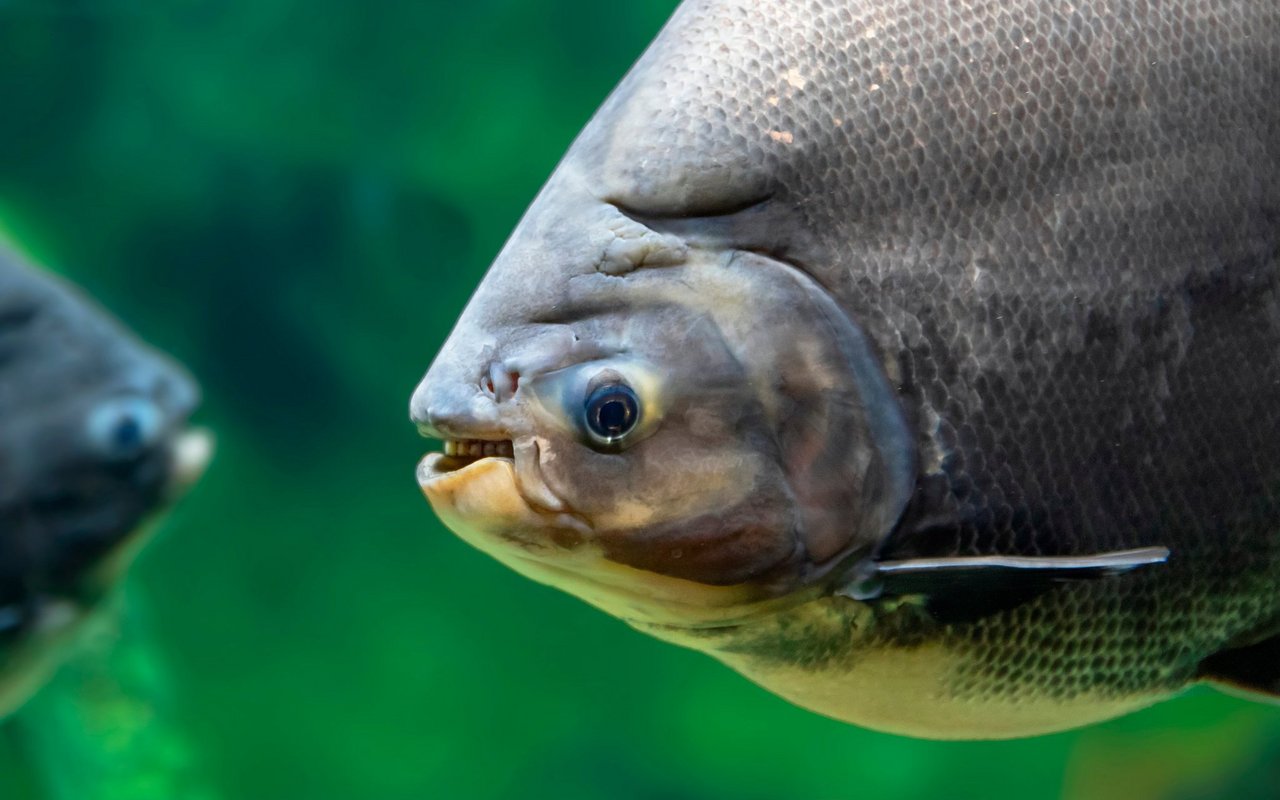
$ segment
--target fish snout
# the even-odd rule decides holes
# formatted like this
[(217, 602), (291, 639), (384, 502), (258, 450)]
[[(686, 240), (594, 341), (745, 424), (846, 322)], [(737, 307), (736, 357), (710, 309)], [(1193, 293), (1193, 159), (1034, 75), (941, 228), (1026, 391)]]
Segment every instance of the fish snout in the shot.
[(180, 428), (196, 410), (201, 400), (200, 388), (192, 374), (180, 363), (166, 354), (147, 347), (142, 347), (127, 354), (115, 384), (109, 391), (116, 394), (133, 396), (152, 404), (162, 419), (167, 430)]
[(185, 421), (194, 413), (201, 401), (201, 392), (198, 384), (188, 371), (175, 363), (165, 364), (165, 369), (160, 370), (153, 383), (153, 394), (159, 404), (171, 419)]
[(413, 394), (410, 405), (410, 415), (422, 436), (444, 440), (471, 438), (501, 429), (500, 406), (514, 395), (519, 378), (493, 363), (479, 370), (463, 371), (438, 362), (430, 370)]

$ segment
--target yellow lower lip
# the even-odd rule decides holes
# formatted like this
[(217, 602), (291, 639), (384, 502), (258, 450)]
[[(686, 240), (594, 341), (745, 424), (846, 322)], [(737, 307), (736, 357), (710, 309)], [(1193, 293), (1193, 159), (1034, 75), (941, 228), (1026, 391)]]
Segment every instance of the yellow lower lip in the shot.
[(505, 457), (483, 457), (458, 469), (442, 470), (439, 463), (446, 457), (440, 453), (431, 453), (418, 464), (417, 479), (422, 491), (445, 524), (476, 545), (481, 530), (539, 530), (547, 524), (528, 505), (518, 491), (513, 460)]
[(444, 469), (441, 464), (448, 456), (438, 452), (429, 454), (422, 459), (417, 468), (417, 480), (424, 493), (450, 491), (457, 489), (456, 484), (471, 480), (488, 473), (500, 463), (506, 463), (514, 486), (514, 460), (504, 456), (492, 456), (479, 458), (457, 469)]

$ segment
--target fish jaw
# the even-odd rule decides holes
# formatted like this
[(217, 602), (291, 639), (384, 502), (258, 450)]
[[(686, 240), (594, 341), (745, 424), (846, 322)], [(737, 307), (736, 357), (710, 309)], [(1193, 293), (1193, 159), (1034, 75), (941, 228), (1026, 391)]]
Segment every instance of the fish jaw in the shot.
[[(447, 457), (440, 453), (430, 453), (419, 463), (418, 482), (430, 504), (447, 526), (465, 540), (483, 550), (490, 550), (486, 547), (488, 531), (509, 531), (543, 527), (546, 523), (522, 497), (516, 486), (514, 460), (503, 457), (486, 457), (455, 470), (446, 470), (442, 464)], [(507, 539), (530, 549), (542, 546), (536, 541), (507, 535)]]
[(654, 573), (609, 560), (600, 545), (592, 540), (590, 527), (570, 512), (552, 512), (534, 506), (522, 494), (514, 460), (506, 457), (485, 457), (456, 470), (442, 469), (443, 453), (430, 453), (418, 464), (417, 479), (421, 490), (443, 524), (459, 538), (531, 580), (560, 589), (633, 625), (666, 625), (684, 628), (727, 623), (756, 613), (777, 602), (756, 585), (713, 586)]

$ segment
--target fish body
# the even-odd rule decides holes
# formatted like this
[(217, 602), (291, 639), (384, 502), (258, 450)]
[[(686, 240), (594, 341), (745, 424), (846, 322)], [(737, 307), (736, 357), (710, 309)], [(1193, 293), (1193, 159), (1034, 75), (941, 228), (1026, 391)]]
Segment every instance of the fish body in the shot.
[(495, 262), (411, 401), (412, 418), (453, 453), (424, 459), (418, 479), (437, 513), (457, 534), (532, 578), (567, 590), (653, 635), (707, 652), (776, 693), (824, 714), (879, 729), (942, 738), (1000, 738), (1058, 730), (1138, 709), (1204, 679), (1269, 697), (1280, 691), (1280, 439), (1280, 6), (1247, 0), (936, 3), (923, 0), (687, 0), (574, 144)]
[(31, 266), (9, 248), (0, 249), (0, 715), (9, 713), (38, 688), (80, 629), (117, 582), (145, 539), (149, 521), (200, 474), (209, 456), (210, 439), (203, 432), (188, 429), (186, 421), (198, 402), (198, 386), (180, 365), (141, 342), (73, 286)]

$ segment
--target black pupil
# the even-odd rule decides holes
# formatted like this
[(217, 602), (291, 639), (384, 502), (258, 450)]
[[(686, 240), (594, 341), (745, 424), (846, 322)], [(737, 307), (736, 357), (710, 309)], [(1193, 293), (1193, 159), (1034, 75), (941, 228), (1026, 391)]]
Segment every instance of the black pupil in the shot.
[(631, 414), (630, 409), (625, 400), (618, 398), (613, 398), (604, 402), (600, 409), (599, 415), (601, 427), (614, 435), (620, 434), (628, 427)]
[(597, 391), (590, 404), (590, 419), (594, 432), (602, 437), (613, 438), (623, 436), (634, 427), (638, 411), (638, 402), (629, 389), (615, 387)]
[(127, 415), (119, 420), (113, 432), (115, 446), (122, 450), (131, 450), (139, 446), (142, 441), (142, 426), (138, 419), (131, 415)]

